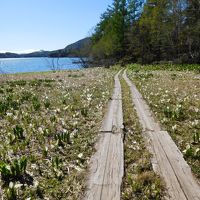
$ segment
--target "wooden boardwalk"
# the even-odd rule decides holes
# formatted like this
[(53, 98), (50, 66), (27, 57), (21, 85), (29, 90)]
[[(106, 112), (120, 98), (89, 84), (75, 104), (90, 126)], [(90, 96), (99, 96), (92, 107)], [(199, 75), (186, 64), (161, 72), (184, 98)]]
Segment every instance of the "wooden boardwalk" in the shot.
[(124, 167), (123, 130), (123, 121), (122, 104), (121, 87), (118, 76), (120, 72), (115, 76), (115, 85), (113, 94), (112, 98), (109, 103), (107, 112), (104, 119), (100, 132), (100, 137), (98, 142), (96, 146), (96, 153), (92, 157), (90, 162), (88, 179), (87, 182), (85, 195), (84, 200), (120, 200), (122, 179), (124, 171)]
[(131, 89), (132, 99), (136, 107), (137, 112), (141, 123), (143, 127), (143, 133), (147, 140), (149, 148), (153, 155), (153, 159), (152, 159), (154, 170), (162, 176), (165, 182), (167, 189), (167, 194), (166, 199), (181, 200), (200, 200), (200, 187), (193, 175), (190, 168), (184, 159), (182, 154), (179, 150), (174, 142), (166, 131), (162, 131), (160, 125), (155, 121), (149, 108), (134, 84), (128, 79), (126, 73), (124, 73), (123, 76), (130, 88)]

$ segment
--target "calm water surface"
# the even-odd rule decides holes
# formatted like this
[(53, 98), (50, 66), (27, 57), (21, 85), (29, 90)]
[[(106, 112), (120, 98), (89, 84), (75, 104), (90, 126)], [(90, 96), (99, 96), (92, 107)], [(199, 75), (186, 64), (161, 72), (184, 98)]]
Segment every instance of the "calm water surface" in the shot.
[(71, 69), (79, 69), (81, 68), (80, 64), (75, 64), (72, 62), (76, 62), (80, 59), (76, 58), (58, 58), (60, 59), (54, 58), (7, 58), (3, 58), (1, 59), (0, 60), (0, 73), (12, 73), (31, 72), (36, 72), (49, 71), (53, 68), (59, 68), (60, 70)]

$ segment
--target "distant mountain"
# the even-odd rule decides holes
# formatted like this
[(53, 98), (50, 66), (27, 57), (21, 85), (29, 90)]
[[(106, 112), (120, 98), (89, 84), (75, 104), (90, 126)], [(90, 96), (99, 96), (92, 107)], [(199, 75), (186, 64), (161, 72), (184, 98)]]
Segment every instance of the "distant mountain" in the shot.
[(7, 52), (5, 53), (0, 53), (0, 58), (19, 58), (34, 57), (48, 57), (49, 53), (49, 51), (38, 51), (36, 52), (29, 53), (23, 54), (19, 54)]
[(50, 52), (51, 51), (45, 51), (41, 50), (41, 51), (34, 52), (26, 54), (20, 54), (21, 57), (48, 57)]
[(71, 57), (84, 56), (88, 56), (90, 51), (92, 42), (91, 43), (91, 38), (87, 37), (67, 46), (63, 49), (58, 50), (50, 52), (49, 56), (52, 57)]
[(91, 38), (87, 37), (74, 43), (67, 46), (63, 49), (51, 51), (40, 51), (24, 54), (19, 54), (7, 52), (5, 53), (0, 53), (0, 58), (17, 58), (36, 57), (78, 57), (82, 56), (87, 57), (89, 54), (91, 47), (92, 41), (91, 43)]
[(0, 53), (0, 58), (17, 58), (20, 56), (18, 54), (6, 52), (7, 53)]

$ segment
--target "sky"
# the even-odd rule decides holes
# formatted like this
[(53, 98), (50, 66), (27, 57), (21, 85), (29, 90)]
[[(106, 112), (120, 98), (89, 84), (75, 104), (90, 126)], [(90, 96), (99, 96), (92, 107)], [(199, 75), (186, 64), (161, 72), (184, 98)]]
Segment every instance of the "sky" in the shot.
[(99, 21), (101, 14), (106, 10), (107, 6), (112, 4), (112, 0), (0, 0), (0, 52), (9, 52), (22, 53), (31, 52), (39, 50), (54, 50), (63, 48), (68, 45), (90, 35), (91, 31)]

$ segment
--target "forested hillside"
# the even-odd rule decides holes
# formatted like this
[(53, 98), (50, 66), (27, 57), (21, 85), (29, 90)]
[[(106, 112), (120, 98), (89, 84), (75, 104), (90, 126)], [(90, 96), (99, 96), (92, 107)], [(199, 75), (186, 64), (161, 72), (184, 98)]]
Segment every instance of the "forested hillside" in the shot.
[(112, 5), (108, 7), (106, 11), (101, 16), (100, 22), (97, 24), (92, 37), (93, 44), (92, 55), (95, 59), (99, 58), (99, 60), (111, 60), (114, 62), (121, 60), (129, 62), (151, 63), (164, 61), (165, 62), (171, 61), (175, 63), (200, 63), (200, 1), (196, 0), (118, 0), (114, 0)]
[(86, 37), (86, 38), (80, 40), (67, 46), (63, 49), (53, 51), (49, 53), (49, 56), (52, 57), (87, 57), (89, 54), (91, 46), (91, 41), (90, 37)]

